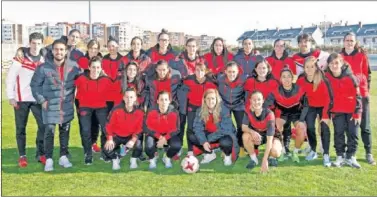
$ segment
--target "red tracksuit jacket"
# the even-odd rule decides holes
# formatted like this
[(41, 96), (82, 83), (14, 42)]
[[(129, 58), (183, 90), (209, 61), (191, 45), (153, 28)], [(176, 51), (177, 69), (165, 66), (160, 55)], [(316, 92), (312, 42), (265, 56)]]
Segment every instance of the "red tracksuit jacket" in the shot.
[(362, 97), (366, 97), (369, 96), (369, 91), (371, 79), (371, 72), (369, 63), (368, 58), (365, 54), (360, 52), (356, 49), (350, 54), (347, 54), (343, 48), (341, 54), (346, 62), (348, 62), (351, 66), (353, 74), (354, 74), (359, 81), (359, 85), (360, 91)]
[(80, 103), (80, 107), (99, 108), (107, 107), (106, 106), (106, 102), (109, 98), (108, 97), (111, 90), (112, 85), (112, 81), (109, 77), (105, 76), (101, 76), (97, 79), (91, 79), (89, 75), (89, 72), (84, 72), (77, 77), (75, 81), (75, 86), (76, 84), (77, 90), (76, 99), (78, 99)]
[(257, 90), (258, 91), (262, 92), (264, 98), (266, 99), (270, 93), (274, 90), (278, 88), (279, 84), (279, 82), (274, 78), (272, 74), (268, 74), (265, 81), (262, 82), (260, 81), (255, 77), (249, 77), (246, 81), (244, 87), (245, 92), (246, 96), (246, 109), (248, 109), (248, 107), (250, 104), (250, 97), (252, 92)]
[(203, 97), (205, 91), (209, 89), (217, 89), (217, 87), (214, 82), (209, 79), (209, 77), (206, 77), (205, 81), (203, 83), (199, 83), (197, 80), (195, 75), (189, 75), (184, 81), (183, 83), (189, 88), (189, 91), (187, 95), (188, 101), (189, 104), (198, 107), (202, 105), (202, 101)]
[(333, 102), (333, 94), (329, 83), (326, 77), (321, 83), (320, 83), (315, 91), (313, 90), (313, 86), (314, 86), (313, 82), (309, 82), (306, 78), (304, 74), (301, 75), (300, 75), (296, 83), (302, 88), (303, 88), (306, 94), (309, 104), (310, 107), (323, 107), (322, 114), (322, 118), (325, 119), (329, 119), (328, 114), (329, 111)]
[(287, 65), (289, 66), (289, 68), (293, 73), (295, 75), (297, 74), (296, 70), (296, 66), (292, 58), (291, 58), (286, 55), (284, 55), (279, 59), (274, 55), (272, 55), (266, 58), (266, 59), (271, 66), (272, 70), (272, 75), (273, 75), (275, 79), (280, 79), (280, 74), (282, 69)]
[(203, 56), (207, 64), (208, 69), (214, 74), (216, 75), (221, 72), (224, 72), (225, 67), (228, 62), (233, 60), (233, 54), (229, 52), (228, 51), (227, 58), (227, 62), (224, 61), (224, 58), (225, 59), (223, 55), (218, 55), (220, 56), (215, 55), (210, 52)]
[(146, 119), (145, 123), (146, 129), (145, 131), (147, 135), (152, 136), (158, 139), (161, 137), (159, 136), (164, 136), (166, 140), (168, 140), (173, 136), (177, 135), (180, 131), (179, 129), (180, 127), (179, 112), (171, 105), (170, 105), (167, 112), (165, 113), (161, 113), (158, 108), (158, 105), (156, 108), (148, 110)]
[(331, 112), (336, 113), (352, 113), (354, 118), (358, 118), (361, 117), (362, 107), (361, 96), (358, 89), (358, 83), (356, 78), (353, 74), (349, 66), (345, 65), (340, 76), (335, 78), (330, 72), (326, 72), (326, 76), (328, 79), (334, 96), (333, 105)]
[(126, 137), (130, 136), (137, 137), (137, 135), (141, 134), (143, 130), (144, 116), (144, 112), (140, 109), (134, 109), (133, 111), (129, 112), (126, 110), (124, 101), (122, 103), (114, 107), (111, 111), (109, 115), (107, 124), (106, 125), (107, 139), (111, 139), (114, 137), (112, 136)]

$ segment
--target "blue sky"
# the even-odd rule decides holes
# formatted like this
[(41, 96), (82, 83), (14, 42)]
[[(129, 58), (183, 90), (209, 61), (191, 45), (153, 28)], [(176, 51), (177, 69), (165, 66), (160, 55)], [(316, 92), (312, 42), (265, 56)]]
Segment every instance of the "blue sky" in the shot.
[[(365, 24), (368, 23), (377, 23), (377, 16), (376, 12), (377, 2), (327, 2), (323, 1), (303, 2), (290, 1), (284, 2), (280, 1), (276, 2), (271, 1), (265, 2), (249, 2), (245, 1), (233, 2), (219, 2), (213, 1), (201, 2), (197, 1), (189, 2), (156, 1), (150, 2), (144, 1), (140, 2), (126, 1), (103, 2), (95, 1), (90, 4), (92, 4), (92, 22), (103, 22), (109, 24), (125, 21), (128, 21), (147, 30), (159, 31), (163, 28), (173, 31), (182, 31), (188, 34), (195, 35), (199, 35), (204, 34), (224, 37), (229, 44), (236, 44), (236, 40), (244, 31), (253, 29), (280, 28), (298, 27), (302, 25), (309, 26), (313, 23), (318, 23), (324, 20), (325, 14), (327, 20), (336, 21), (348, 21), (348, 24), (355, 24), (361, 21)], [(20, 2), (2, 1), (2, 17), (11, 21), (27, 25), (31, 25), (42, 22), (89, 22), (87, 1), (53, 2)]]

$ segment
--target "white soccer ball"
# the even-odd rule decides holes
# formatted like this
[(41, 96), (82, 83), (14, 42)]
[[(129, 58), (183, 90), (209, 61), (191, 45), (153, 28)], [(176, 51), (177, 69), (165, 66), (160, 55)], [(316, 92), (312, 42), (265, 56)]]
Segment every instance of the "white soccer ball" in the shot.
[(181, 161), (181, 166), (183, 171), (190, 174), (195, 173), (199, 170), (199, 163), (198, 159), (194, 156), (188, 155)]

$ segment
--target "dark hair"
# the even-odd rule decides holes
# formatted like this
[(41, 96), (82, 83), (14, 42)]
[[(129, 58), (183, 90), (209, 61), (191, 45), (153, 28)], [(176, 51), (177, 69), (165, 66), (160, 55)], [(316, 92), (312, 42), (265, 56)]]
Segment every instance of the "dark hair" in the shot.
[(238, 65), (235, 61), (231, 61), (227, 63), (225, 67), (226, 70), (228, 67), (237, 66), (238, 69)]
[(264, 63), (267, 65), (268, 71), (266, 76), (270, 75), (272, 71), (272, 67), (271, 66), (265, 58), (257, 58), (255, 64), (254, 68), (252, 72), (252, 77), (253, 75), (256, 79), (258, 76), (258, 75), (256, 71), (256, 70), (259, 65), (259, 64)]
[(161, 91), (158, 93), (157, 100), (159, 99), (161, 95), (166, 94), (169, 96), (170, 101), (172, 101), (171, 94), (170, 92), (164, 90), (162, 91)]
[[(343, 43), (344, 42), (347, 36), (353, 36), (355, 39), (356, 45), (355, 43), (354, 49), (359, 50), (357, 51), (365, 54), (368, 52), (362, 47), (361, 48), (359, 41), (355, 38), (357, 37), (355, 33), (353, 32), (349, 32), (347, 33), (346, 33), (343, 39)], [(345, 48), (342, 49), (345, 50)]]
[(344, 61), (344, 60), (341, 54), (337, 53), (331, 53), (328, 58), (327, 61), (328, 65), (326, 69), (326, 73), (327, 72), (333, 73), (332, 72), (330, 68), (330, 65), (329, 64), (336, 59), (340, 58), (340, 59), (343, 64), (341, 68), (343, 70), (347, 68), (348, 66), (350, 71), (352, 74), (352, 70), (351, 67), (348, 62)]
[(90, 67), (92, 63), (96, 62), (100, 62), (101, 63), (102, 62), (102, 58), (98, 56), (96, 56), (92, 57), (89, 61), (89, 67)]
[(303, 40), (307, 40), (311, 42), (313, 42), (314, 41), (311, 35), (307, 34), (308, 33), (304, 33), (300, 35), (297, 37), (297, 42), (299, 43)]
[(67, 50), (67, 44), (64, 40), (60, 39), (55, 40), (52, 44), (52, 50), (56, 44), (63, 44)]
[[(159, 34), (158, 35), (158, 41), (159, 41), (161, 35), (165, 34), (169, 36), (168, 34), (168, 30), (167, 30), (163, 28)], [(170, 41), (167, 48), (169, 50), (173, 49), (172, 48), (172, 47), (170, 43)], [(156, 48), (158, 51), (160, 47), (159, 43), (156, 44)]]
[(169, 70), (167, 74), (164, 79), (170, 78), (170, 73), (171, 75), (170, 71), (169, 67), (170, 69), (168, 62), (164, 60), (159, 60), (156, 64), (155, 69), (156, 69), (155, 71), (156, 75), (156, 79), (158, 79), (157, 68), (159, 66), (165, 64)]
[(160, 36), (164, 34), (168, 35), (168, 29), (167, 31), (164, 27), (158, 35), (158, 39), (160, 39)]
[[(179, 58), (184, 58), (188, 59), (188, 53), (186, 49), (184, 49), (184, 50), (181, 54), (180, 56), (179, 54)], [(187, 43), (194, 42), (195, 42), (196, 46), (197, 44), (197, 40), (194, 38), (190, 38), (186, 40), (185, 45), (186, 46), (189, 44)], [(200, 50), (197, 48), (195, 56), (200, 56)]]
[(35, 33), (31, 33), (29, 36), (29, 42), (31, 42), (33, 40), (42, 40), (43, 43), (44, 38), (43, 34), (42, 34), (38, 32), (33, 32)]
[(213, 55), (212, 60), (214, 64), (215, 67), (218, 67), (217, 62), (216, 60), (215, 62), (216, 54), (214, 48), (214, 46), (216, 42), (217, 41), (221, 41), (223, 45), (223, 52), (222, 50), (223, 60), (224, 64), (227, 64), (228, 60), (228, 52), (225, 44), (223, 38), (219, 37), (218, 37), (214, 39), (210, 47), (210, 50)]
[(117, 44), (119, 44), (118, 40), (114, 38), (114, 37), (110, 35), (108, 39), (107, 44), (111, 42), (112, 41), (113, 41)]
[[(284, 41), (285, 40), (280, 39), (276, 39), (274, 42), (273, 46), (275, 47), (275, 46), (278, 42), (283, 41), (284, 43), (284, 47), (286, 47), (286, 45)], [(287, 57), (289, 55), (287, 49), (285, 48), (283, 52), (283, 57)], [(272, 50), (271, 56), (276, 56), (276, 54), (275, 50)]]
[(247, 37), (242, 40), (242, 44), (244, 44), (244, 41), (248, 40), (248, 39), (252, 41), (253, 44), (253, 40), (249, 37)]
[(142, 37), (141, 39), (139, 36), (136, 36), (132, 38), (130, 45), (132, 45), (133, 41), (137, 39), (139, 39), (141, 42), (142, 45), (143, 43)]
[(289, 72), (291, 75), (293, 79), (294, 75), (292, 71), (289, 67), (289, 65), (284, 65), (284, 67), (281, 71), (280, 74), (280, 78), (284, 72)]
[[(99, 62), (101, 66), (102, 69), (102, 63), (101, 65), (102, 59), (102, 58), (98, 56), (96, 56), (92, 57), (89, 61), (88, 69), (89, 68), (90, 68), (92, 64), (92, 63), (97, 62)], [(107, 76), (105, 72), (103, 71), (105, 70), (102, 70), (99, 76)]]
[(136, 67), (137, 71), (137, 73), (133, 82), (134, 83), (136, 87), (136, 91), (137, 95), (141, 95), (140, 94), (144, 87), (144, 83), (142, 81), (142, 75), (140, 73), (140, 68), (138, 63), (134, 61), (130, 61), (125, 67), (124, 71), (123, 69), (122, 86), (122, 88), (125, 92), (128, 87), (129, 89), (128, 84), (128, 80), (127, 71), (130, 66), (133, 65)]
[(73, 29), (69, 32), (68, 36), (69, 34), (69, 36), (76, 32), (80, 34), (82, 33), (77, 29)]

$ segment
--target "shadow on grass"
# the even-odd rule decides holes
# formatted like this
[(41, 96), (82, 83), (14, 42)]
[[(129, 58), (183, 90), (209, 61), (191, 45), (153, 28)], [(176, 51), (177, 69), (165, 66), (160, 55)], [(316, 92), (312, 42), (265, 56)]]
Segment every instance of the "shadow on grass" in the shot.
[[(157, 163), (157, 169), (149, 170), (149, 161), (138, 162), (139, 166), (137, 169), (130, 170), (129, 163), (131, 152), (121, 159), (121, 170), (114, 172), (112, 169), (112, 163), (106, 163), (100, 159), (100, 153), (94, 153), (94, 160), (91, 166), (84, 165), (84, 156), (82, 148), (78, 147), (70, 147), (69, 151), (71, 155), (70, 160), (74, 167), (66, 169), (58, 165), (59, 153), (59, 147), (55, 147), (53, 161), (54, 159), (54, 171), (45, 174), (83, 173), (108, 173), (110, 174), (125, 173), (137, 171), (146, 172), (146, 173), (151, 172), (160, 175), (181, 175), (186, 173), (182, 171), (180, 164), (181, 160), (173, 162), (173, 168), (167, 169), (165, 168), (160, 156)], [(2, 150), (2, 169), (3, 173), (14, 174), (25, 174), (44, 173), (44, 166), (35, 159), (35, 148), (27, 148), (28, 167), (24, 168), (20, 168), (17, 163), (18, 157), (18, 152), (16, 148), (6, 148)], [(224, 166), (222, 160), (221, 153), (218, 152), (215, 160), (209, 164), (204, 164), (200, 165), (200, 173), (208, 173), (241, 174), (248, 173), (257, 174), (260, 170), (260, 164), (252, 170), (249, 170), (245, 168), (249, 161), (249, 157), (240, 158), (231, 166)], [(317, 166), (322, 166), (322, 159), (318, 159), (309, 163), (308, 163), (302, 155), (300, 164), (296, 164), (289, 160), (283, 162), (279, 164), (276, 170), (280, 168), (298, 167)], [(263, 156), (263, 151), (259, 158), (260, 163)], [(202, 156), (198, 156), (199, 162), (202, 158)], [(187, 149), (184, 149), (183, 153), (187, 153)]]

